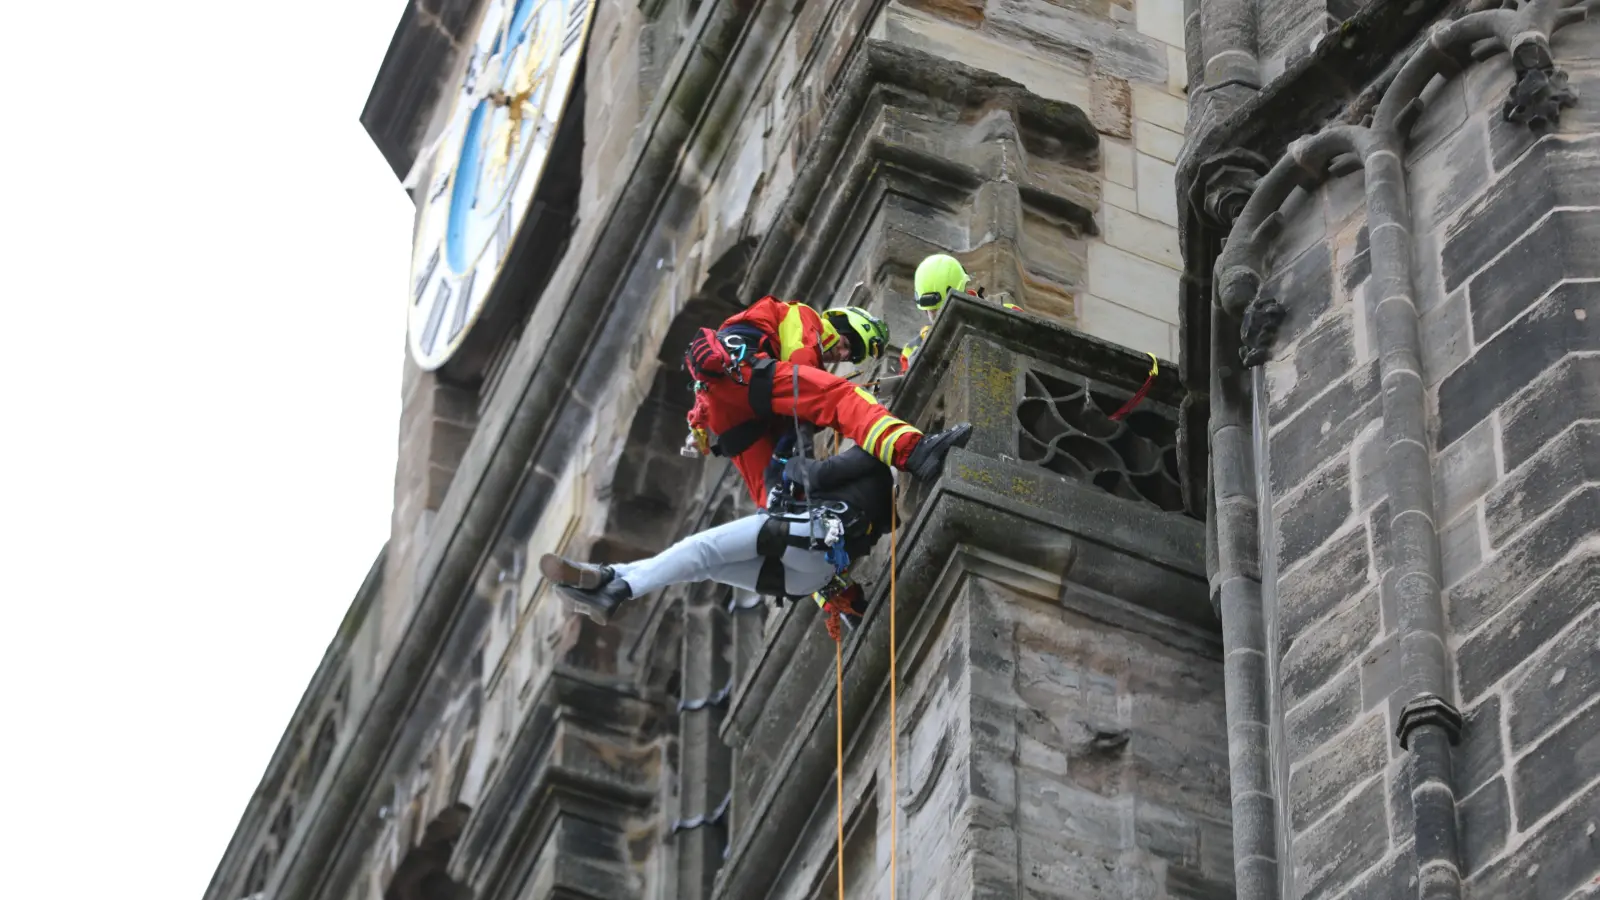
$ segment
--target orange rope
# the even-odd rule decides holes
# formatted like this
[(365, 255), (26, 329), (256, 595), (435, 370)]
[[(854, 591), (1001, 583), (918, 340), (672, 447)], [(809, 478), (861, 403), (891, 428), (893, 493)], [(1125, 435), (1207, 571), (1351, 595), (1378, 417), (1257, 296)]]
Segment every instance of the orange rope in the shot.
[(896, 578), (897, 556), (896, 540), (897, 524), (897, 508), (895, 492), (891, 486), (891, 507), (890, 530), (891, 543), (890, 588), (890, 632), (889, 639), (890, 661), (889, 685), (890, 691), (891, 728), (890, 737), (891, 765), (890, 809), (892, 818), (891, 825), (891, 900), (897, 895), (897, 843), (899, 816), (897, 781), (897, 695)]
[(843, 742), (842, 666), (842, 641), (836, 638), (836, 775), (838, 812), (837, 823), (837, 833), (838, 847), (837, 853), (838, 895), (841, 900), (845, 899), (844, 863), (845, 846), (844, 839)]

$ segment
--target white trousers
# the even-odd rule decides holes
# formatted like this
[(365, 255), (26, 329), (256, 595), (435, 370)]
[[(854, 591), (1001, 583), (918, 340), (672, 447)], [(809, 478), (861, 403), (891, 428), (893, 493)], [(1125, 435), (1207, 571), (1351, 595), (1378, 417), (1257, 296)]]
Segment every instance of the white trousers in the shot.
[[(638, 597), (671, 585), (708, 580), (749, 591), (757, 591), (756, 583), (765, 559), (757, 553), (757, 539), (766, 516), (756, 515), (732, 521), (686, 537), (655, 556), (629, 563), (612, 564), (613, 573), (628, 584), (633, 596)], [(834, 567), (826, 558), (825, 551), (788, 547), (781, 560), (785, 571), (786, 590), (790, 595), (801, 596), (820, 590), (834, 576)], [(790, 535), (806, 537), (814, 527), (819, 538), (823, 526), (814, 522), (791, 522)]]

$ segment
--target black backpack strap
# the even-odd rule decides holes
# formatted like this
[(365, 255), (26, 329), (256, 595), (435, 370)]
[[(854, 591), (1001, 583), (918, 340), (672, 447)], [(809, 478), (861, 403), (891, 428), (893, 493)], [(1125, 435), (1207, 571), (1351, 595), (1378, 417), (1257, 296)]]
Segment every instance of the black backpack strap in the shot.
[(759, 420), (752, 419), (735, 426), (719, 436), (717, 441), (711, 447), (713, 455), (730, 459), (742, 453), (755, 443), (767, 431), (767, 424)]
[(752, 365), (748, 394), (750, 404), (753, 412), (758, 420), (768, 420), (772, 418), (773, 370), (776, 363), (772, 358), (763, 356), (757, 359)]
[(758, 573), (755, 587), (759, 594), (779, 598), (780, 602), (789, 598), (786, 593), (786, 584), (785, 569), (780, 558), (774, 557), (769, 557), (764, 560), (761, 568)]
[(773, 386), (773, 369), (776, 363), (771, 357), (758, 357), (752, 364), (747, 396), (755, 417), (739, 424), (720, 434), (712, 449), (714, 455), (726, 458), (736, 457), (755, 443), (767, 431), (773, 417), (771, 401)]

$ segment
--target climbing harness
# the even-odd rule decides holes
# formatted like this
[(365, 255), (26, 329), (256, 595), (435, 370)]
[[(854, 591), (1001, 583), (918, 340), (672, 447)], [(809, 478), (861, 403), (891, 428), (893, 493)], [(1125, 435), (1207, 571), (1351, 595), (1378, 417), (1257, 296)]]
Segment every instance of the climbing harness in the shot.
[(1156, 356), (1152, 353), (1147, 353), (1153, 362), (1144, 384), (1115, 412), (1108, 417), (1113, 421), (1119, 421), (1136, 407), (1147, 395), (1159, 371), (1159, 363)]
[[(759, 593), (778, 598), (780, 602), (797, 596), (788, 594), (782, 557), (789, 548), (823, 552), (838, 576), (848, 567), (849, 557), (844, 548), (847, 527), (845, 519), (850, 513), (849, 507), (840, 501), (819, 501), (807, 509), (792, 511), (780, 505), (777, 510), (769, 508), (757, 536), (757, 552), (764, 560), (755, 585)], [(806, 534), (793, 534), (791, 525), (804, 523), (806, 527)]]

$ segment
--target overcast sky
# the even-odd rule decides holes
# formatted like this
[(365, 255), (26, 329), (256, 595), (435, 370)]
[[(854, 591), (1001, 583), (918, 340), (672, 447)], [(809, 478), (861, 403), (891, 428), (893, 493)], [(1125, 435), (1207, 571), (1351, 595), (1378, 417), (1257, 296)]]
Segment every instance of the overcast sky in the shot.
[(0, 86), (4, 102), (4, 296), (0, 572), (6, 819), (7, 896), (199, 899), (308, 680), (388, 532), (404, 338), (411, 204), (357, 120), (405, 0), (301, 0), (270, 4), (183, 0), (152, 4), (90, 0), (9, 5), (0, 38)]

